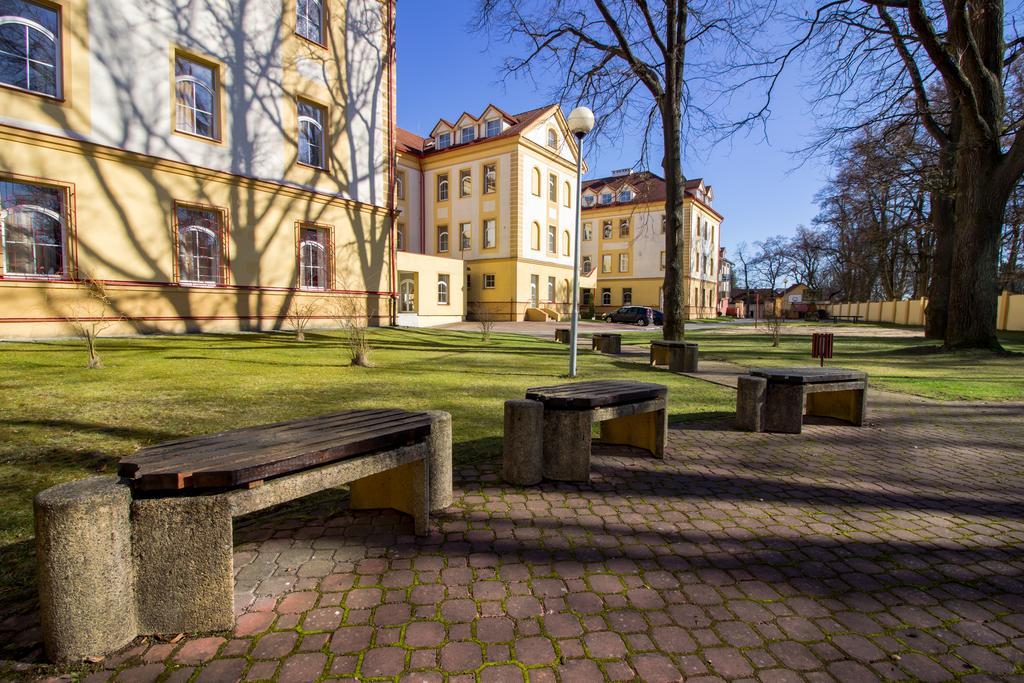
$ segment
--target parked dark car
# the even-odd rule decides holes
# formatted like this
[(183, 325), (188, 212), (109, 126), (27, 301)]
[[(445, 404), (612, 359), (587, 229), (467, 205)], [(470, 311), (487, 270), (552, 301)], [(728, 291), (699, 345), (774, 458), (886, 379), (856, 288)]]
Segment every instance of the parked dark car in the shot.
[(605, 320), (616, 323), (633, 324), (644, 326), (652, 324), (662, 324), (663, 318), (661, 312), (646, 306), (624, 306), (615, 311), (605, 315)]

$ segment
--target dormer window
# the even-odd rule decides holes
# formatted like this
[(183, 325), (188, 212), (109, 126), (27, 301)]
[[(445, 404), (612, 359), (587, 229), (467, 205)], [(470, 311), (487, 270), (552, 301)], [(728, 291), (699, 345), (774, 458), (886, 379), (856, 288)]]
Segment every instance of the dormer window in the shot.
[(553, 129), (549, 129), (547, 132), (547, 146), (553, 149), (558, 149), (558, 139), (557, 132)]
[(620, 192), (618, 196), (618, 202), (629, 202), (633, 200), (634, 194), (632, 190), (626, 189)]
[(486, 137), (493, 137), (499, 135), (501, 132), (501, 119), (493, 119), (486, 122)]
[(475, 126), (465, 126), (460, 131), (460, 143), (465, 144), (474, 141), (476, 136), (476, 130)]
[(605, 192), (600, 195), (600, 204), (605, 205), (612, 203), (613, 196), (611, 192)]
[(436, 149), (444, 149), (451, 146), (451, 132), (444, 132), (437, 136), (435, 145)]
[(594, 195), (584, 195), (583, 200), (584, 206), (589, 207), (594, 206), (595, 199)]

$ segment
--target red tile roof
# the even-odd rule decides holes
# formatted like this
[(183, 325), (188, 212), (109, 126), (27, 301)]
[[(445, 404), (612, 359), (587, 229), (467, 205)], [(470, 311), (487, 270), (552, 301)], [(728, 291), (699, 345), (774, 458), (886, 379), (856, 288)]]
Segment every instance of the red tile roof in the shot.
[[(457, 148), (461, 148), (498, 139), (511, 137), (520, 134), (526, 128), (557, 105), (550, 104), (548, 105), (514, 115), (509, 115), (502, 112), (513, 124), (496, 136), (478, 138), (469, 143), (453, 144), (443, 150), (437, 150), (432, 147), (425, 147), (426, 139), (401, 128), (396, 128), (396, 147), (398, 151), (420, 155), (432, 154)], [(497, 111), (503, 111), (496, 107)]]
[[(613, 195), (613, 205), (655, 202), (663, 202), (666, 198), (666, 185), (664, 179), (651, 172), (645, 171), (634, 173), (593, 179), (584, 181), (582, 191), (591, 190), (599, 196), (605, 190), (611, 191)], [(687, 179), (685, 183), (686, 194), (692, 198), (696, 199), (696, 190), (702, 184), (703, 178)], [(634, 199), (629, 202), (618, 202), (618, 193), (627, 186), (631, 187), (635, 194)], [(596, 203), (590, 206), (584, 206), (583, 211), (603, 208), (610, 205)]]

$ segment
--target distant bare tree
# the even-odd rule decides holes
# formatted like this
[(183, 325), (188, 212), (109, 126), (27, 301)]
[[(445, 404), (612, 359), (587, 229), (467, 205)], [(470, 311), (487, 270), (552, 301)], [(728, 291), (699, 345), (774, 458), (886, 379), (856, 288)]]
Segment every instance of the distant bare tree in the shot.
[(790, 269), (796, 281), (805, 284), (808, 288), (815, 289), (820, 286), (819, 277), (824, 266), (829, 247), (827, 236), (821, 232), (809, 228), (803, 225), (797, 225), (795, 236), (788, 243), (788, 257), (790, 264)]
[[(538, 71), (558, 74), (561, 79), (556, 95), (560, 101), (586, 103), (597, 112), (600, 129), (644, 129), (646, 141), (657, 141), (662, 151), (661, 167), (666, 184), (666, 208), (664, 298), (664, 338), (677, 341), (683, 337), (687, 300), (683, 214), (685, 182), (682, 166), (683, 111), (694, 117), (707, 114), (706, 103), (691, 96), (683, 65), (698, 66), (698, 80), (713, 84), (705, 55), (726, 53), (733, 56), (750, 53), (752, 42), (745, 34), (761, 26), (763, 15), (756, 0), (737, 0), (728, 3), (698, 0), (482, 0), (477, 25), (506, 40), (517, 39), (526, 43), (525, 55), (507, 61), (506, 73), (516, 75)], [(706, 43), (706, 49), (687, 60), (687, 47)], [(646, 144), (640, 156), (646, 157)]]
[(1001, 349), (996, 333), (996, 272), (1003, 218), (1011, 194), (1024, 174), (1024, 125), (1014, 102), (1020, 100), (1024, 40), (1016, 30), (1024, 16), (1021, 5), (1007, 5), (1001, 0), (835, 0), (822, 4), (808, 21), (809, 31), (798, 41), (815, 47), (816, 102), (826, 115), (825, 138), (828, 142), (857, 133), (872, 124), (912, 125), (924, 131), (935, 145), (939, 182), (931, 194), (931, 219), (935, 240), (928, 314), (929, 335), (941, 335), (946, 349), (973, 348)]
[(740, 266), (740, 270), (743, 274), (743, 290), (749, 290), (750, 285), (749, 272), (753, 258), (750, 252), (750, 248), (746, 241), (742, 241), (737, 247), (734, 257)]
[(92, 369), (102, 368), (103, 364), (97, 348), (97, 341), (101, 334), (112, 326), (122, 321), (124, 317), (114, 311), (114, 307), (103, 282), (87, 276), (79, 279), (79, 284), (84, 288), (86, 297), (84, 301), (69, 306), (69, 314), (63, 317), (85, 343), (88, 356), (87, 368)]
[(788, 244), (786, 238), (780, 235), (776, 235), (755, 243), (759, 250), (751, 263), (763, 285), (774, 290), (778, 285), (778, 281), (787, 273), (789, 265)]

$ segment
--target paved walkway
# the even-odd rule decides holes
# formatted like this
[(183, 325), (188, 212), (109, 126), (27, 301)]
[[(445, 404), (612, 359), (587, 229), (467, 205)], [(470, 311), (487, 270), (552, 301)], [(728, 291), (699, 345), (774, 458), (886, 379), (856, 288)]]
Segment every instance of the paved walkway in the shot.
[[(872, 395), (868, 427), (810, 424), (801, 436), (736, 433), (723, 421), (672, 428), (665, 462), (612, 450), (596, 457), (591, 485), (546, 485), (525, 489), (504, 486), (493, 462), (458, 469), (455, 507), (439, 517), (429, 539), (413, 538), (409, 520), (392, 513), (350, 513), (330, 495), (240, 521), (236, 528), (237, 626), (233, 633), (165, 641), (147, 640), (99, 664), (85, 680), (144, 681), (315, 680), (319, 677), (454, 681), (741, 680), (761, 681), (1024, 680), (1024, 405), (978, 405), (932, 402), (881, 392)], [(18, 632), (0, 633), (32, 645), (32, 625), (22, 623)]]

